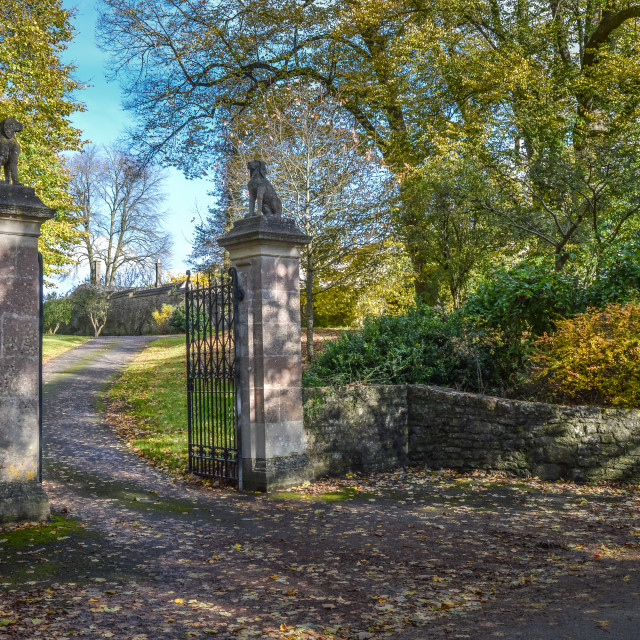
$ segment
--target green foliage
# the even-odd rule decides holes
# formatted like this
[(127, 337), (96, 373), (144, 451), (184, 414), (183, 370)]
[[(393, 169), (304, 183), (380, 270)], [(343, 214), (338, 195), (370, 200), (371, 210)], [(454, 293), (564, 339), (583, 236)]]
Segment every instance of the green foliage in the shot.
[(413, 258), (414, 268), (418, 269), (417, 278), (421, 284), (418, 293), (422, 303), (459, 308), (475, 275), (485, 272), (499, 250), (505, 257), (514, 251), (515, 246), (504, 226), (498, 225), (479, 203), (480, 195), (486, 191), (485, 175), (478, 163), (451, 148), (422, 163), (420, 168), (404, 181), (402, 188), (402, 209), (398, 214), (405, 222), (402, 234)]
[[(317, 3), (281, 2), (276, 11), (269, 2), (253, 2), (249, 13), (240, 0), (220, 0), (201, 11), (198, 1), (186, 12), (182, 5), (161, 0), (103, 0), (100, 32), (126, 88), (126, 104), (138, 118), (137, 142), (194, 176), (215, 166), (225, 126), (253, 108), (262, 93), (277, 100), (297, 86), (323, 88), (330, 96), (340, 92), (340, 106), (357, 124), (354, 133), (370, 140), (399, 185), (403, 202), (396, 212), (396, 235), (406, 246), (424, 299), (456, 306), (473, 276), (487, 268), (484, 254), (496, 246), (498, 224), (510, 234), (509, 252), (516, 248), (532, 255), (543, 251), (554, 256), (561, 268), (588, 246), (600, 252), (633, 229), (640, 210), (640, 64), (636, 24), (640, 7), (596, 2), (552, 3), (396, 1), (362, 0)], [(255, 134), (271, 123), (266, 115), (246, 130)], [(415, 177), (421, 184), (424, 197), (414, 198), (409, 182)], [(234, 56), (229, 57), (228, 42), (234, 42)]]
[(470, 295), (463, 308), (464, 315), (478, 323), (512, 336), (521, 337), (525, 332), (537, 336), (553, 330), (555, 320), (569, 316), (585, 308), (585, 291), (577, 279), (563, 272), (556, 271), (552, 259), (532, 261), (523, 261), (511, 269), (499, 270), (482, 282), (474, 293)]
[(82, 284), (71, 294), (72, 302), (77, 313), (88, 316), (93, 326), (95, 337), (98, 337), (106, 322), (109, 308), (109, 292), (96, 285)]
[(172, 327), (170, 323), (175, 307), (166, 303), (162, 305), (161, 310), (154, 310), (152, 314), (154, 321), (155, 321), (158, 332), (163, 333), (168, 333)]
[(83, 109), (82, 105), (70, 97), (81, 85), (72, 78), (74, 67), (62, 63), (60, 58), (72, 35), (70, 20), (71, 12), (63, 8), (61, 0), (20, 0), (19, 2), (5, 3), (0, 11), (0, 33), (0, 119), (10, 116), (17, 118), (24, 126), (24, 130), (17, 134), (21, 147), (19, 178), (25, 184), (33, 187), (45, 204), (57, 210), (56, 216), (43, 225), (39, 245), (44, 259), (45, 275), (64, 272), (66, 265), (74, 261), (73, 254), (80, 237), (75, 225), (74, 208), (69, 192), (69, 179), (64, 167), (62, 152), (79, 149), (80, 143), (80, 131), (70, 125), (70, 117), (75, 112)]
[[(415, 298), (413, 271), (408, 257), (400, 244), (393, 241), (373, 243), (368, 247), (354, 251), (350, 257), (344, 259), (337, 265), (329, 269), (329, 279), (335, 281), (336, 285), (314, 295), (314, 325), (318, 327), (351, 327), (361, 325), (366, 317), (386, 314), (391, 315), (398, 315), (406, 312), (414, 306)], [(303, 308), (307, 303), (305, 292), (301, 291)]]
[(170, 317), (168, 322), (170, 327), (177, 333), (186, 333), (186, 317), (185, 306), (183, 302), (173, 307)]
[(65, 324), (70, 321), (73, 307), (71, 301), (68, 297), (58, 297), (54, 292), (45, 298), (43, 309), (43, 327), (46, 332), (53, 334), (57, 332), (61, 324)]
[(358, 382), (376, 384), (431, 384), (479, 391), (508, 384), (512, 372), (502, 366), (505, 359), (503, 352), (508, 346), (498, 333), (465, 322), (461, 313), (446, 314), (421, 305), (402, 316), (384, 316), (366, 319), (361, 330), (347, 333), (335, 342), (330, 342), (305, 374), (305, 384), (309, 386), (338, 385)]
[[(626, 301), (639, 294), (640, 268), (634, 250), (620, 248), (588, 287), (577, 276), (555, 270), (553, 260), (524, 261), (509, 270), (501, 270), (483, 282), (460, 309), (448, 314), (423, 305), (399, 317), (384, 316), (366, 320), (361, 331), (349, 333), (327, 347), (305, 374), (305, 385), (314, 386), (359, 382), (389, 384), (433, 384), (475, 391), (512, 395), (539, 394), (575, 401), (602, 402), (627, 406), (635, 398), (633, 366), (635, 362), (633, 316), (628, 314), (618, 319), (612, 312), (619, 307), (609, 305), (603, 312), (592, 311), (593, 317), (583, 314), (588, 302)], [(537, 382), (533, 385), (529, 376), (532, 362), (536, 362)], [(609, 337), (596, 338), (597, 331)]]
[(609, 304), (603, 309), (593, 309), (569, 319), (559, 321), (554, 335), (541, 337), (536, 343), (536, 351), (530, 359), (533, 367), (531, 376), (540, 386), (542, 392), (557, 400), (579, 403), (606, 404), (623, 407), (640, 407), (640, 302), (625, 304)]
[(624, 303), (640, 296), (640, 246), (635, 243), (622, 246), (606, 256), (600, 269), (587, 291), (587, 301), (589, 306), (596, 307), (603, 307), (610, 303)]

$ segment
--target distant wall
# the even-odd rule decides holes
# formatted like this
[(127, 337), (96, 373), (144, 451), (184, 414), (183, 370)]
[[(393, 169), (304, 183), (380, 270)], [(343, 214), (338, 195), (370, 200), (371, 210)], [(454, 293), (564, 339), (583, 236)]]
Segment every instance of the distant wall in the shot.
[(110, 299), (109, 311), (106, 324), (102, 332), (103, 335), (143, 335), (155, 331), (156, 327), (152, 315), (155, 310), (161, 310), (164, 303), (175, 306), (184, 301), (184, 291), (177, 289), (175, 285), (170, 285), (162, 287), (145, 289), (138, 289), (115, 293)]
[[(143, 335), (157, 331), (152, 315), (155, 310), (161, 310), (164, 303), (175, 306), (184, 301), (184, 290), (183, 285), (170, 284), (159, 287), (141, 288), (134, 289), (110, 288), (109, 309), (107, 320), (101, 334), (113, 336), (124, 335)], [(89, 318), (74, 310), (70, 323), (61, 326), (59, 330), (60, 334), (85, 335), (93, 336), (94, 330)]]
[(420, 385), (352, 387), (337, 390), (321, 389), (307, 391), (305, 407), (305, 427), (308, 435), (310, 456), (319, 472), (324, 467), (327, 473), (340, 473), (347, 469), (371, 470), (409, 464), (466, 471), (474, 469), (525, 476), (536, 476), (547, 480), (564, 479), (580, 481), (616, 480), (640, 482), (640, 411), (565, 406), (515, 401)]

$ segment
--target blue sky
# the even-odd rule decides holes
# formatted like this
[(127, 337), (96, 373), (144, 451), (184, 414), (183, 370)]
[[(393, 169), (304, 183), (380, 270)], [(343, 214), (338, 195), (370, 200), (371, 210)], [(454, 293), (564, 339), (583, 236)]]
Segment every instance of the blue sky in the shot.
[[(131, 115), (122, 109), (120, 88), (117, 82), (106, 82), (108, 56), (97, 48), (95, 37), (95, 26), (97, 17), (96, 4), (93, 0), (83, 0), (72, 2), (65, 0), (64, 7), (75, 10), (73, 22), (76, 32), (63, 60), (78, 66), (74, 76), (83, 84), (91, 85), (78, 93), (78, 97), (86, 106), (86, 111), (72, 116), (72, 123), (83, 131), (83, 137), (98, 145), (108, 144), (117, 140), (132, 123)], [(184, 271), (188, 266), (185, 261), (191, 250), (191, 243), (194, 227), (197, 221), (192, 222), (197, 207), (202, 214), (206, 214), (208, 204), (211, 199), (206, 193), (210, 188), (209, 183), (203, 180), (186, 180), (180, 172), (174, 169), (167, 169), (168, 177), (165, 190), (168, 195), (165, 207), (169, 214), (166, 220), (167, 229), (172, 233), (174, 242), (172, 263), (168, 267), (174, 271)], [(76, 277), (67, 277), (59, 286), (59, 290), (67, 290), (86, 277), (86, 273), (81, 271)]]

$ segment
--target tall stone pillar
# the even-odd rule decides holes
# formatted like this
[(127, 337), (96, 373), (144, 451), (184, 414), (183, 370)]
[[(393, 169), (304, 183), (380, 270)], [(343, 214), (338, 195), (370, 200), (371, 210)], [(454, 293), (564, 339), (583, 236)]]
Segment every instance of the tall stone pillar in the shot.
[(49, 503), (40, 481), (40, 362), (40, 275), (38, 255), (38, 240), (41, 225), (53, 216), (55, 211), (43, 205), (33, 189), (25, 186), (0, 183), (0, 522), (46, 519), (49, 515)]
[(239, 304), (238, 346), (237, 350), (240, 384), (240, 404), (239, 421), (243, 488), (264, 491), (293, 486), (312, 477), (306, 466), (303, 420), (299, 266), (301, 248), (310, 242), (310, 238), (301, 232), (293, 220), (274, 216), (257, 215), (237, 221), (231, 231), (217, 241), (228, 251), (233, 265), (238, 270), (239, 282), (245, 296)]

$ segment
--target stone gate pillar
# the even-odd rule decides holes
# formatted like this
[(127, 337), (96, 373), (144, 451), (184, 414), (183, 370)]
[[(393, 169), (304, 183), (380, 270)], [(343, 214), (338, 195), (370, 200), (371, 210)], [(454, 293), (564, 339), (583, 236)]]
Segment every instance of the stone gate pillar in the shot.
[(239, 283), (244, 292), (244, 299), (239, 303), (238, 360), (240, 383), (240, 404), (239, 425), (241, 440), (242, 481), (244, 489), (265, 491), (293, 486), (312, 477), (306, 467), (301, 378), (301, 342), (299, 264), (301, 248), (310, 242), (310, 237), (302, 233), (293, 220), (274, 216), (257, 215), (237, 221), (232, 230), (217, 241), (228, 251), (233, 265), (238, 271)]
[(43, 520), (49, 516), (49, 503), (40, 481), (40, 276), (38, 256), (38, 240), (41, 225), (53, 216), (55, 211), (43, 205), (33, 189), (25, 186), (0, 183), (0, 522), (23, 520)]

